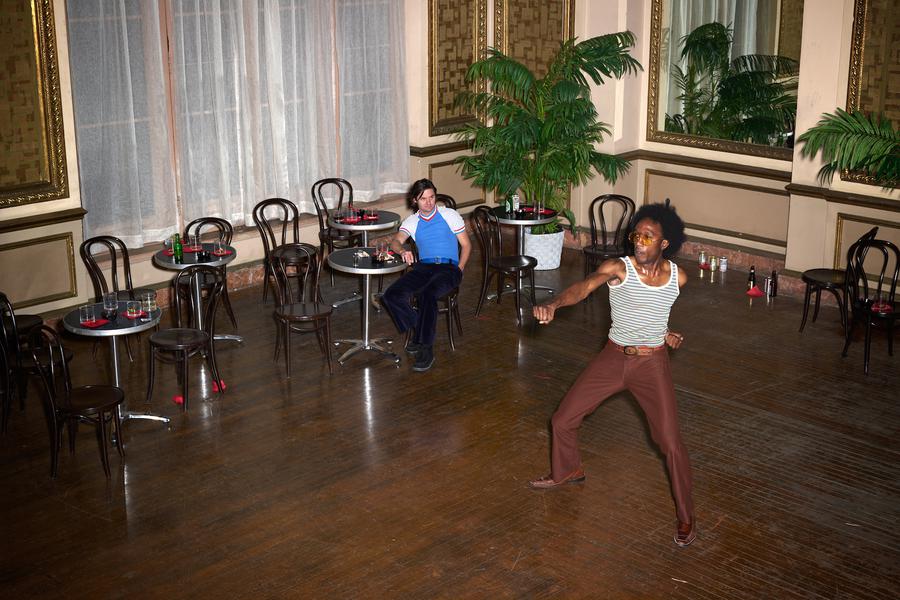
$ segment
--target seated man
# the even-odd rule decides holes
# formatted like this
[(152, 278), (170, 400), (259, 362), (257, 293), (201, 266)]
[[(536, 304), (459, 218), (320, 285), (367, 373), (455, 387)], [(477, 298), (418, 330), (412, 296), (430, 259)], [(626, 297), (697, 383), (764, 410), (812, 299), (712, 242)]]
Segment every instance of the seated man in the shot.
[[(416, 356), (413, 371), (427, 371), (434, 363), (433, 347), (438, 311), (437, 300), (459, 285), (471, 248), (463, 219), (454, 209), (436, 205), (436, 188), (429, 179), (420, 179), (411, 186), (408, 198), (415, 212), (405, 219), (391, 241), (391, 247), (411, 268), (386, 290), (381, 301), (388, 310), (401, 334), (412, 328), (414, 333), (406, 347), (407, 352)], [(408, 238), (412, 238), (417, 245), (419, 258), (417, 263), (412, 252), (402, 247)], [(414, 296), (416, 300), (416, 309), (410, 302)]]

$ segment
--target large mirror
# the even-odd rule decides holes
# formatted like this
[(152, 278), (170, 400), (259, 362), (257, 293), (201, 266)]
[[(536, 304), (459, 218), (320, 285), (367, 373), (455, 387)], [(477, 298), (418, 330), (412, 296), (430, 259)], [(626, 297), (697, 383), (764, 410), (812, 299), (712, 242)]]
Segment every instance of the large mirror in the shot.
[(802, 22), (803, 0), (653, 0), (651, 16), (651, 47), (649, 96), (647, 122), (648, 140), (788, 160), (792, 158)]

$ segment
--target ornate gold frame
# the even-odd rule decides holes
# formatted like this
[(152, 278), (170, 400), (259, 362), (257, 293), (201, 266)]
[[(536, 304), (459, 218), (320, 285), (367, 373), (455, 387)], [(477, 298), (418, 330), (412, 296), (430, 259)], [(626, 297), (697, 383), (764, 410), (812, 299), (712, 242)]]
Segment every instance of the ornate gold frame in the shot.
[[(866, 19), (869, 6), (869, 0), (856, 0), (854, 4), (854, 17), (852, 34), (846, 109), (849, 112), (867, 108), (860, 105), (862, 94), (865, 44), (866, 40)], [(840, 175), (842, 180), (871, 185), (878, 185), (872, 176), (860, 173), (843, 170)]]
[[(448, 115), (441, 114), (440, 99), (440, 74), (441, 58), (438, 54), (439, 31), (438, 14), (438, 0), (429, 0), (428, 10), (429, 32), (429, 54), (428, 58), (429, 80), (429, 135), (434, 136), (451, 133), (458, 131), (466, 124), (477, 120), (477, 115), (460, 113)], [(471, 25), (472, 41), (472, 62), (482, 57), (487, 47), (487, 0), (467, 0), (472, 6), (473, 16)], [(483, 84), (479, 84), (479, 91), (483, 90)]]
[[(52, 0), (28, 0), (32, 17), (32, 33), (35, 68), (33, 83), (37, 89), (38, 106), (34, 107), (41, 124), (41, 151), (46, 170), (39, 178), (29, 181), (21, 181), (12, 186), (0, 188), (0, 208), (46, 201), (67, 197), (69, 193), (66, 165), (65, 144), (60, 91), (54, 16)], [(0, 131), (0, 140), (8, 134)]]
[[(510, 42), (509, 28), (507, 27), (506, 18), (509, 11), (509, 4), (515, 0), (495, 0), (494, 21), (494, 39), (493, 46), (499, 49), (505, 54), (510, 55), (509, 40)], [(575, 0), (558, 0), (562, 2), (563, 12), (563, 21), (559, 41), (563, 41), (570, 38), (574, 35), (574, 24)], [(535, 65), (527, 65), (534, 70)]]
[(660, 50), (662, 31), (662, 0), (652, 0), (650, 47), (650, 62), (648, 76), (648, 104), (646, 125), (648, 141), (694, 147), (717, 151), (756, 156), (791, 161), (793, 156), (793, 150), (786, 148), (778, 148), (761, 145), (662, 131), (657, 129), (657, 121), (660, 67)]

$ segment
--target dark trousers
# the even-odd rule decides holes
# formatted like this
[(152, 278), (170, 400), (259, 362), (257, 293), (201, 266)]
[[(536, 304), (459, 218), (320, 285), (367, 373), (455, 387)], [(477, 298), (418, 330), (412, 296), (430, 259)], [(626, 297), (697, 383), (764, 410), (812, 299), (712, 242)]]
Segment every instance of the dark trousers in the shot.
[[(438, 311), (437, 300), (461, 284), (462, 272), (457, 266), (450, 264), (427, 264), (415, 262), (412, 267), (386, 290), (382, 297), (382, 302), (391, 315), (399, 331), (403, 333), (410, 329), (416, 330), (413, 342), (429, 346), (434, 343)], [(416, 308), (412, 306), (411, 299), (416, 299)]]
[(678, 424), (677, 405), (669, 364), (668, 351), (662, 351), (643, 356), (630, 356), (608, 345), (591, 361), (564, 398), (552, 418), (552, 478), (558, 480), (573, 472), (581, 466), (577, 435), (578, 429), (584, 418), (591, 413), (610, 395), (626, 389), (633, 394), (647, 418), (653, 439), (665, 456), (678, 519), (683, 522), (691, 521), (693, 513), (691, 465), (687, 451), (682, 441)]

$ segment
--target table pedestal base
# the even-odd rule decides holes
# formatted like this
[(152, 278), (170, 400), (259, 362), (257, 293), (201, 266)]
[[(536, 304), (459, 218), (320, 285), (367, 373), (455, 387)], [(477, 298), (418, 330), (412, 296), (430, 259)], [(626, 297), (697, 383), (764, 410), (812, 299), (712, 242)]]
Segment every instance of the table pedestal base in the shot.
[(337, 308), (342, 305), (361, 300), (362, 296), (357, 292), (353, 292), (351, 295), (345, 298), (337, 300), (332, 303), (332, 308)]
[(170, 422), (170, 418), (150, 413), (141, 413), (126, 411), (122, 414), (120, 414), (120, 419), (123, 423), (128, 420), (135, 419), (149, 420), (154, 421), (168, 423)]
[(352, 346), (344, 352), (338, 360), (339, 364), (343, 365), (346, 360), (358, 353), (365, 351), (373, 351), (390, 358), (394, 361), (395, 365), (399, 367), (400, 357), (382, 344), (391, 344), (392, 340), (385, 338), (370, 339), (367, 344), (366, 340), (356, 339), (347, 339), (337, 340), (333, 343), (337, 345), (345, 343), (352, 344)]
[(216, 341), (231, 341), (239, 343), (243, 343), (244, 340), (242, 336), (234, 334), (215, 334), (212, 338)]

